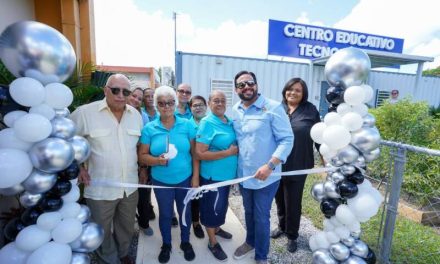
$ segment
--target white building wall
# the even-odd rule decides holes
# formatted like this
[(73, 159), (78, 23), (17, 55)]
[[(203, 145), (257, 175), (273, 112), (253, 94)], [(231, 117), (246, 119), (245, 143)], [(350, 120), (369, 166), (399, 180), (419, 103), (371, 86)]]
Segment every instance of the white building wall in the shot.
[(34, 0), (0, 0), (0, 34), (8, 26), (13, 23), (24, 20), (35, 20), (34, 9)]
[[(193, 95), (201, 95), (207, 98), (210, 91), (210, 80), (213, 79), (233, 80), (236, 73), (242, 70), (249, 70), (256, 74), (260, 92), (264, 95), (275, 100), (281, 101), (281, 92), (285, 84), (290, 78), (299, 77), (305, 80), (309, 87), (309, 101), (314, 103), (318, 108), (321, 96), (321, 83), (326, 80), (323, 66), (313, 66), (313, 77), (310, 84), (309, 73), (310, 68), (309, 64), (246, 58), (231, 57), (211, 55), (180, 53), (182, 69), (181, 70), (181, 76), (177, 76), (182, 82), (189, 83), (192, 87)], [(415, 75), (387, 72), (371, 71), (370, 75), (367, 82), (375, 90), (388, 90), (399, 89), (401, 98), (410, 95), (416, 101), (427, 101), (430, 105), (437, 106), (440, 102), (440, 78), (436, 77), (421, 77), (419, 90), (414, 89), (415, 79)], [(238, 101), (238, 96), (232, 99), (234, 103)], [(374, 98), (369, 104), (374, 106)]]

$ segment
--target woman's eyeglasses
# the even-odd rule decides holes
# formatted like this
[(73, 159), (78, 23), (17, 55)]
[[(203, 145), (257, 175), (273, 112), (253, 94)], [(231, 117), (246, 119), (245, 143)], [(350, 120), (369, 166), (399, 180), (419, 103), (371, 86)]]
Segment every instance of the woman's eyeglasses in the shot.
[(167, 107), (171, 107), (175, 106), (175, 100), (170, 100), (172, 101), (159, 101), (158, 100), (157, 105), (162, 108)]
[(122, 90), (122, 93), (124, 97), (128, 97), (131, 93), (131, 91), (127, 89), (115, 87), (111, 87), (107, 86), (111, 91), (113, 95), (118, 95)]
[(207, 107), (203, 104), (194, 104), (190, 107), (195, 108), (202, 108)]
[(247, 81), (245, 81), (237, 83), (236, 86), (237, 89), (242, 89), (246, 87), (247, 84), (250, 87), (254, 87), (256, 85), (255, 81), (251, 80)]

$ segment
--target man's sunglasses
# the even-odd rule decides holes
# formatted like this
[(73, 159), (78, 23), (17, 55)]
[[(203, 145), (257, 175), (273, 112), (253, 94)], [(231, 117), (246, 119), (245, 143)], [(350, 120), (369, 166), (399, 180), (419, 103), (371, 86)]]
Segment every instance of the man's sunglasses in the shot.
[(181, 90), (177, 90), (178, 93), (184, 95), (191, 95), (192, 92), (190, 91)]
[(166, 107), (171, 107), (175, 106), (175, 101), (173, 100), (169, 101), (159, 101), (158, 100), (157, 105), (162, 108), (168, 106)]
[(128, 97), (131, 93), (131, 91), (127, 89), (115, 87), (109, 87), (107, 86), (111, 91), (113, 95), (118, 95), (122, 90), (122, 93), (124, 97)]
[(237, 89), (244, 89), (246, 86), (247, 85), (250, 87), (254, 87), (256, 84), (256, 82), (251, 80), (249, 81), (245, 81), (237, 83), (236, 86)]

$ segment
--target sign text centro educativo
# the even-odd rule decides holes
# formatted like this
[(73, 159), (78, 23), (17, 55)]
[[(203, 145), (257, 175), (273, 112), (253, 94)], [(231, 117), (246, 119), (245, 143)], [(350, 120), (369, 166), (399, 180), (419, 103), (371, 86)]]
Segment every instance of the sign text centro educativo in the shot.
[(402, 39), (343, 30), (315, 26), (288, 22), (273, 20), (269, 20), (269, 37), (268, 54), (273, 55), (312, 59), (331, 55), (340, 49), (351, 46), (363, 49), (397, 53), (402, 53), (404, 40)]

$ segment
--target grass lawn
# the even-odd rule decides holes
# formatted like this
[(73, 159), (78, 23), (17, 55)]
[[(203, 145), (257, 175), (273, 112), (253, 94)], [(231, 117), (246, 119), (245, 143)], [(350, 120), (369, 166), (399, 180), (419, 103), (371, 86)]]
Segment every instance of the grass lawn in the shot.
[[(398, 216), (394, 233), (391, 258), (391, 263), (407, 263), (415, 264), (440, 263), (440, 235), (432, 228), (413, 222), (402, 217)], [(320, 229), (323, 229), (322, 222), (325, 216), (321, 213), (319, 203), (313, 199), (310, 193), (311, 188), (314, 183), (325, 181), (318, 175), (310, 175), (307, 179), (303, 195), (303, 204), (302, 211), (305, 216), (312, 220), (313, 224)], [(382, 211), (381, 209), (378, 214), (367, 222), (362, 224), (362, 232), (361, 239), (365, 242), (373, 249), (377, 256), (379, 252), (377, 242), (379, 235), (380, 224)]]

